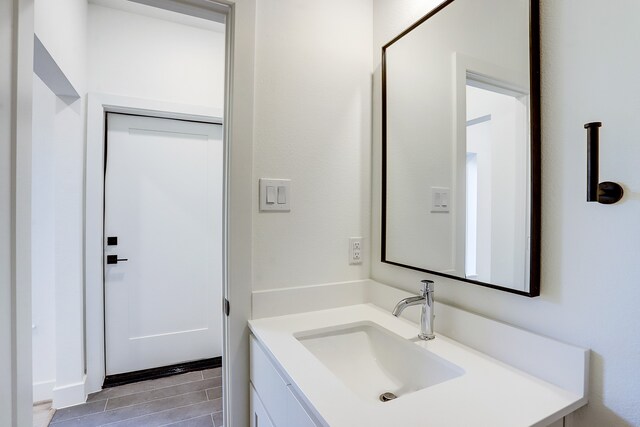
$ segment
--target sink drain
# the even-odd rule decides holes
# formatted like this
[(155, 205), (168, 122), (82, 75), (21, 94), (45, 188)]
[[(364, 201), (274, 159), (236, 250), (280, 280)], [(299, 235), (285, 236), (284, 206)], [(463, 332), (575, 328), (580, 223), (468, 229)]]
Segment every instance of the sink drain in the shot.
[(385, 402), (396, 399), (397, 397), (396, 395), (390, 392), (385, 392), (379, 396), (380, 401)]

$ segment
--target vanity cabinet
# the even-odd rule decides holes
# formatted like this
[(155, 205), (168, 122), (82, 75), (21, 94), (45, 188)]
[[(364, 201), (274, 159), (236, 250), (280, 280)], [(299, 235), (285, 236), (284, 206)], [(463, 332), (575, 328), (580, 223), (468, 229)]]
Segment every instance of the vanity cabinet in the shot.
[(319, 426), (302, 403), (291, 383), (276, 364), (275, 364), (252, 334), (250, 338), (250, 369), (251, 391), (250, 412), (251, 427), (314, 427)]
[(266, 410), (252, 384), (251, 386), (250, 405), (250, 427), (275, 427), (273, 423), (272, 423)]

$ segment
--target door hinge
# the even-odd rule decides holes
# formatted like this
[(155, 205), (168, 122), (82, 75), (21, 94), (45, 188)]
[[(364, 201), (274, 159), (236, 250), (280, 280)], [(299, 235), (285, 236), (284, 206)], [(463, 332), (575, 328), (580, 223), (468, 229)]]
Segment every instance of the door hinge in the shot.
[(227, 317), (228, 315), (229, 317), (230, 309), (230, 305), (229, 301), (225, 298), (223, 303), (224, 305), (224, 311)]

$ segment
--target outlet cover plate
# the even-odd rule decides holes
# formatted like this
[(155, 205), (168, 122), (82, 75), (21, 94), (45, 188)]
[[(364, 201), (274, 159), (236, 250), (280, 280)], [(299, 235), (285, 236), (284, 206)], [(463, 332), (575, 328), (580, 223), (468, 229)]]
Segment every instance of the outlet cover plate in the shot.
[(353, 265), (357, 265), (362, 264), (364, 252), (363, 239), (362, 237), (353, 237), (349, 239), (349, 264)]

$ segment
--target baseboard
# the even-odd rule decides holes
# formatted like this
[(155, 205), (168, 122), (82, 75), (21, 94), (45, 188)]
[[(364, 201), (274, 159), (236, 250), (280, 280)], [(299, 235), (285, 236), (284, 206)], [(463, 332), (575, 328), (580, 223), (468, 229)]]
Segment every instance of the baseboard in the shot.
[(50, 380), (52, 381), (48, 381), (38, 382), (33, 384), (33, 399), (34, 403), (52, 400), (53, 398), (53, 392), (55, 385), (55, 380)]
[(86, 399), (85, 382), (86, 384), (86, 374), (82, 381), (77, 383), (67, 385), (59, 387), (54, 387), (52, 393), (52, 408), (59, 409), (80, 404), (85, 403)]
[(167, 366), (148, 369), (125, 373), (106, 376), (104, 381), (103, 388), (108, 388), (146, 380), (150, 380), (189, 372), (215, 368), (222, 366), (222, 356), (214, 358), (188, 362)]

